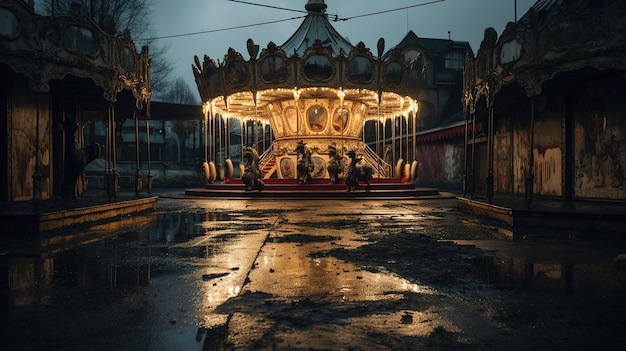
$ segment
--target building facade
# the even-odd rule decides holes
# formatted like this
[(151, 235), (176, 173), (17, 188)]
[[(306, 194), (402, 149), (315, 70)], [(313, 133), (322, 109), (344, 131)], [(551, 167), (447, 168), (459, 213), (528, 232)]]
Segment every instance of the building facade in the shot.
[[(68, 13), (44, 16), (35, 13), (32, 3), (20, 0), (0, 0), (0, 104), (0, 137), (3, 148), (0, 157), (0, 201), (42, 201), (61, 193), (63, 179), (69, 171), (64, 166), (69, 158), (70, 153), (88, 146), (85, 142), (84, 125), (96, 121), (103, 121), (106, 127), (105, 137), (101, 146), (102, 156), (105, 160), (110, 196), (115, 196), (117, 192), (115, 147), (123, 120), (141, 115), (148, 116), (150, 96), (150, 72), (147, 46), (139, 53), (128, 32), (119, 37), (106, 32), (89, 17), (85, 8), (78, 4), (73, 4)], [(62, 128), (69, 120), (76, 125), (76, 131)]]
[(626, 200), (626, 52), (626, 3), (617, 1), (540, 0), (516, 23), (510, 23), (499, 37), (494, 29), (488, 28), (476, 57), (467, 61), (465, 72), (465, 112), (468, 134), (466, 145), (466, 193), (485, 190), (490, 200), (500, 193), (523, 195), (530, 204), (535, 195), (567, 200), (577, 199)]

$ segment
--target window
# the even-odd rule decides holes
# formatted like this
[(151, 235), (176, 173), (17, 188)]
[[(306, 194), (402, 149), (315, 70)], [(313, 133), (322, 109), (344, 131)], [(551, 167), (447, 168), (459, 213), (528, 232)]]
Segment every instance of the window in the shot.
[(454, 51), (450, 51), (445, 54), (445, 68), (448, 69), (462, 70), (464, 68), (465, 60), (465, 51), (455, 50)]
[(5, 8), (0, 8), (0, 35), (8, 37), (15, 37), (18, 32), (18, 23), (17, 19), (13, 13), (9, 10)]
[(76, 26), (68, 26), (66, 33), (66, 44), (69, 49), (80, 52), (94, 54), (98, 51), (98, 43), (95, 35), (93, 31), (87, 28)]

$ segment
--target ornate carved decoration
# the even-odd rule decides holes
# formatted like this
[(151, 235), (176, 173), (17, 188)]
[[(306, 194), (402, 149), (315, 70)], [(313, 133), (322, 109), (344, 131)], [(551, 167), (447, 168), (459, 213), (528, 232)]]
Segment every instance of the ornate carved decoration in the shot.
[(128, 32), (121, 37), (111, 36), (104, 31), (90, 18), (82, 5), (74, 3), (67, 14), (51, 17), (38, 15), (22, 1), (0, 0), (0, 10), (12, 13), (17, 22), (12, 35), (0, 35), (0, 61), (8, 65), (15, 71), (27, 77), (30, 89), (36, 92), (46, 92), (50, 90), (49, 81), (57, 79), (62, 79), (69, 74), (81, 78), (88, 78), (104, 90), (104, 97), (109, 101), (115, 101), (117, 93), (125, 89), (130, 89), (140, 105), (150, 100), (150, 80), (148, 50), (144, 47), (141, 53), (137, 52)]
[(485, 29), (485, 36), (476, 58), (466, 63), (465, 91), (475, 89), (478, 96), (486, 92), (478, 86), (487, 85), (492, 87), (490, 94), (495, 95), (502, 86), (517, 82), (524, 88), (527, 96), (541, 95), (543, 83), (552, 79), (560, 72), (569, 72), (588, 67), (604, 70), (611, 69), (626, 70), (626, 37), (622, 33), (626, 33), (626, 3), (618, 1), (597, 3), (585, 0), (567, 0), (544, 7), (533, 7), (516, 23), (509, 23), (498, 40), (494, 29)]

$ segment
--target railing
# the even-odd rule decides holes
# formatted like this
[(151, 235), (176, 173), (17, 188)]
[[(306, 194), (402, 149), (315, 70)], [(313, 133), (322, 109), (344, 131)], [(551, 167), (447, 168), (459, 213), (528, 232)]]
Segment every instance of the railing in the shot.
[(363, 151), (364, 153), (362, 162), (364, 162), (370, 166), (380, 177), (384, 178), (388, 178), (391, 173), (391, 165), (385, 161), (379, 156), (367, 145), (365, 145)]
[[(269, 147), (260, 155), (259, 162), (259, 169), (262, 171), (267, 163), (274, 157), (273, 152), (273, 148)], [(264, 173), (263, 176), (265, 175)]]

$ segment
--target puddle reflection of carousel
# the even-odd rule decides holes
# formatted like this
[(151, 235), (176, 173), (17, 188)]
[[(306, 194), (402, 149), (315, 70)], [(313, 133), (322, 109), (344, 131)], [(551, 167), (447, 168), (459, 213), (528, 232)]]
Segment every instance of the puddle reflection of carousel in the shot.
[[(250, 58), (246, 61), (240, 53), (231, 48), (220, 65), (206, 55), (202, 63), (196, 56), (193, 68), (200, 94), (203, 101), (207, 128), (207, 146), (205, 167), (206, 189), (224, 189), (239, 183), (239, 192), (244, 188), (227, 166), (224, 173), (215, 171), (215, 164), (232, 164), (230, 150), (244, 150), (245, 146), (254, 145), (259, 152), (258, 169), (268, 191), (274, 186), (298, 183), (336, 185), (336, 190), (347, 190), (341, 179), (346, 176), (351, 161), (348, 156), (352, 150), (362, 166), (371, 167), (373, 183), (395, 183), (414, 184), (415, 178), (410, 174), (395, 174), (390, 161), (383, 160), (385, 120), (402, 115), (408, 123), (409, 118), (415, 119), (418, 108), (417, 96), (423, 76), (422, 60), (418, 57), (408, 57), (394, 49), (384, 53), (384, 39), (379, 39), (377, 58), (361, 42), (354, 46), (337, 32), (330, 24), (325, 13), (326, 5), (323, 0), (309, 0), (305, 7), (308, 13), (298, 30), (282, 45), (278, 46), (271, 42), (262, 50), (248, 38), (247, 47)], [(300, 142), (305, 147), (310, 159), (308, 178), (302, 182), (303, 174), (299, 174), (297, 146)], [(238, 120), (242, 135), (239, 146), (231, 144), (229, 128), (232, 119)], [(372, 122), (373, 138), (366, 143), (364, 129)], [(263, 143), (258, 142), (259, 134), (263, 134)], [(271, 141), (266, 144), (266, 129)]]

